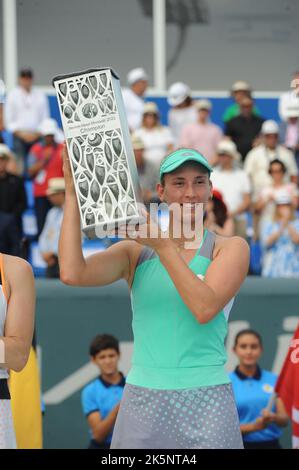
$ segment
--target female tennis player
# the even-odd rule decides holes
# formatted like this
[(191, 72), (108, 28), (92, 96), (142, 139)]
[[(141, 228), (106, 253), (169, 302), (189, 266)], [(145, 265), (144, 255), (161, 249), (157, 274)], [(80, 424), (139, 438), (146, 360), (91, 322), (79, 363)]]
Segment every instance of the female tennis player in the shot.
[(126, 280), (130, 290), (133, 314), (134, 351), (132, 362), (114, 430), (111, 448), (150, 449), (243, 448), (238, 417), (229, 378), (224, 369), (226, 358), (224, 342), (227, 331), (227, 321), (233, 299), (247, 274), (249, 259), (248, 244), (240, 237), (225, 238), (203, 229), (203, 210), (212, 193), (212, 187), (209, 176), (212, 170), (205, 158), (195, 150), (179, 149), (164, 158), (160, 167), (160, 182), (156, 184), (160, 200), (169, 206), (169, 225), (168, 236), (150, 236), (150, 230), (155, 224), (147, 214), (147, 220), (135, 233), (125, 226), (119, 232), (127, 238), (99, 253), (85, 259), (82, 254), (79, 212), (66, 149), (64, 156), (64, 167), (66, 183), (66, 201), (60, 241), (59, 255), (62, 281), (68, 284), (82, 286), (106, 285), (122, 278)]
[(10, 395), (8, 386), (9, 370), (20, 371), (25, 367), (28, 359), (32, 342), (34, 323), (35, 301), (34, 279), (31, 267), (27, 262), (18, 257), (0, 254), (0, 449), (11, 449), (16, 448), (16, 443), (10, 401)]

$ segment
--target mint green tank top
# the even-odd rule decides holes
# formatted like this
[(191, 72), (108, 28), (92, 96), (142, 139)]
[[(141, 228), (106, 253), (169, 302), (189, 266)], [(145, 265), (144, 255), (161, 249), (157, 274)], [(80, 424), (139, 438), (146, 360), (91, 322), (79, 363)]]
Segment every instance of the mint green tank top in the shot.
[[(208, 323), (200, 324), (181, 298), (171, 278), (154, 250), (148, 247), (144, 247), (138, 259), (131, 291), (131, 300), (133, 316), (134, 351), (132, 361), (132, 367), (127, 378), (127, 383), (138, 386), (157, 389), (174, 389), (193, 388), (223, 384), (231, 382), (223, 366), (227, 360), (224, 342), (227, 332), (227, 319), (233, 300)], [(200, 277), (204, 276), (211, 262), (215, 240), (215, 234), (205, 230), (202, 242), (195, 255), (188, 265), (193, 272)]]

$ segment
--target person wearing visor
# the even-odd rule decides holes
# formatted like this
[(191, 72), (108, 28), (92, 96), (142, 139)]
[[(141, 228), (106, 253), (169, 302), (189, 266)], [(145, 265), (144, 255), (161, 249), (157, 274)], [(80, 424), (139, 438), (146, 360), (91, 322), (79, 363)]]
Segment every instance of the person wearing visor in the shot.
[(65, 284), (81, 286), (103, 286), (124, 278), (128, 282), (133, 312), (134, 354), (115, 426), (111, 445), (112, 449), (134, 449), (243, 448), (237, 411), (229, 378), (224, 368), (226, 357), (224, 342), (227, 332), (227, 320), (234, 298), (247, 274), (249, 261), (249, 251), (247, 243), (240, 237), (224, 238), (204, 229), (203, 220), (205, 207), (212, 195), (210, 176), (212, 169), (206, 159), (197, 151), (190, 149), (179, 149), (164, 158), (160, 167), (160, 179), (156, 187), (160, 200), (169, 207), (169, 227), (165, 237), (147, 212), (145, 222), (132, 232), (129, 227), (120, 227), (119, 235), (127, 237), (106, 250), (84, 259), (81, 246), (80, 219), (68, 156), (65, 148), (64, 159), (64, 169), (66, 185), (66, 200), (59, 247), (60, 277)]

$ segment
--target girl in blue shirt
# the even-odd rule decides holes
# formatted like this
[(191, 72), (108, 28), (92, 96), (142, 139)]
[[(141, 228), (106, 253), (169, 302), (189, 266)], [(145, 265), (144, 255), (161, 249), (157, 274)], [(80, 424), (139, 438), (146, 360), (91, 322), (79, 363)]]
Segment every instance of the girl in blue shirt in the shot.
[(258, 363), (263, 351), (262, 340), (259, 334), (253, 330), (247, 329), (239, 332), (236, 337), (234, 347), (234, 351), (240, 361), (234, 372), (229, 375), (231, 379), (240, 421), (240, 427), (243, 439), (245, 449), (257, 449), (280, 448), (279, 439), (281, 435), (281, 427), (286, 426), (288, 422), (288, 417), (281, 398), (276, 398), (274, 402), (271, 410), (267, 409), (268, 403), (274, 391), (277, 376), (271, 372), (260, 369)]

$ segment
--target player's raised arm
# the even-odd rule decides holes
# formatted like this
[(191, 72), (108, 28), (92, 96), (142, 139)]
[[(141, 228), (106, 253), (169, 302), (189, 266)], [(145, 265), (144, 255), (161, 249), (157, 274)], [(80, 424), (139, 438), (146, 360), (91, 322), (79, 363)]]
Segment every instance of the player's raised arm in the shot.
[(61, 280), (66, 284), (77, 286), (92, 286), (109, 284), (119, 279), (128, 277), (129, 273), (129, 246), (131, 242), (125, 241), (120, 242), (112, 246), (105, 251), (91, 256), (85, 259), (83, 255), (82, 248), (80, 221), (80, 217), (70, 165), (68, 154), (65, 146), (63, 153), (65, 185), (66, 185), (64, 213), (59, 243), (59, 254), (60, 276)]

